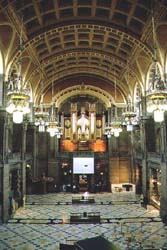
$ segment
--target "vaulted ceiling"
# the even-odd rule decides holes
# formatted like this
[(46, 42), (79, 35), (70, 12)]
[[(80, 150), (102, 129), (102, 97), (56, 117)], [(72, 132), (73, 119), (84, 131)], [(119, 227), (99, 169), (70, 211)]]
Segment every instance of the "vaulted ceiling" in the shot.
[[(128, 95), (132, 96), (136, 82), (144, 89), (146, 74), (153, 60), (152, 10), (152, 5), (153, 1), (147, 0), (0, 0), (0, 45), (4, 58), (4, 72), (6, 76), (6, 81), (14, 68), (17, 68), (17, 63), (20, 56), (18, 48), (20, 34), (23, 39), (22, 66), (22, 70), (24, 78), (24, 82), (31, 85), (32, 93), (32, 97), (35, 104), (39, 103), (41, 97), (43, 94), (45, 103), (50, 103), (54, 91), (54, 100), (57, 106), (69, 98), (83, 95), (99, 99), (108, 106), (112, 103), (116, 103), (123, 106), (127, 100)], [(158, 57), (163, 66), (167, 37), (167, 7), (164, 1), (154, 1), (154, 18), (156, 26), (157, 41), (158, 47)], [(115, 96), (115, 87), (118, 89)]]

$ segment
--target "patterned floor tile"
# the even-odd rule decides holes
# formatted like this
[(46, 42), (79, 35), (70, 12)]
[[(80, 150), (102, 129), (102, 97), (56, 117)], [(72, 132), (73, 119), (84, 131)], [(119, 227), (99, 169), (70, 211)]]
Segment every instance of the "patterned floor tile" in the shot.
[[(127, 249), (129, 246), (129, 250), (138, 250), (142, 247), (158, 247), (167, 250), (167, 241), (166, 237), (167, 233), (167, 227), (164, 226), (159, 216), (159, 211), (152, 206), (148, 206), (146, 211), (139, 203), (139, 197), (134, 194), (135, 193), (127, 193), (117, 194), (115, 193), (91, 194), (95, 199), (96, 204), (86, 205), (66, 205), (66, 202), (71, 203), (73, 194), (61, 193), (38, 195), (28, 195), (25, 208), (18, 209), (14, 217), (16, 219), (26, 219), (27, 223), (26, 224), (18, 223), (13, 224), (11, 223), (0, 225), (0, 250), (7, 250), (59, 250), (59, 243), (63, 243), (72, 242), (86, 238), (102, 235), (110, 241), (115, 243), (123, 250)], [(34, 220), (34, 224), (30, 223), (30, 219), (63, 219), (64, 222), (68, 222), (71, 212), (84, 212), (100, 212), (102, 219), (109, 218), (112, 223), (90, 224), (48, 224), (44, 223), (40, 224), (36, 224)], [(128, 246), (128, 241), (129, 234), (131, 239)], [(57, 205), (58, 202), (63, 204)], [(104, 205), (100, 205), (102, 201)]]

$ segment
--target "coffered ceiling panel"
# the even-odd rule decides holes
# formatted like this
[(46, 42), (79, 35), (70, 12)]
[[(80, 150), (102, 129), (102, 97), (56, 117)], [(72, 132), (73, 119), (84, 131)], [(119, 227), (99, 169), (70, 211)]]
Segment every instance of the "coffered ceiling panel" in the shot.
[[(33, 94), (34, 102), (38, 103), (42, 94), (44, 94), (44, 99), (48, 102), (53, 84), (56, 91), (61, 91), (68, 86), (84, 84), (90, 86), (92, 78), (92, 84), (114, 96), (114, 86), (118, 88), (119, 103), (125, 103), (128, 94), (132, 95), (136, 81), (144, 85), (143, 75), (147, 72), (149, 65), (153, 60), (152, 17), (152, 11), (154, 8), (154, 18), (157, 25), (165, 22), (167, 11), (165, 1), (135, 0), (49, 0), (2, 0), (0, 3), (0, 26), (1, 44), (4, 51), (5, 65), (11, 65), (6, 74), (8, 75), (19, 58), (17, 37), (21, 35), (23, 39), (23, 69), (24, 79), (31, 84)], [(157, 41), (163, 41), (163, 47), (165, 47), (161, 31), (166, 29), (159, 29)], [(143, 58), (143, 64), (146, 67), (142, 67), (141, 58)], [(127, 79), (131, 80), (130, 84)]]

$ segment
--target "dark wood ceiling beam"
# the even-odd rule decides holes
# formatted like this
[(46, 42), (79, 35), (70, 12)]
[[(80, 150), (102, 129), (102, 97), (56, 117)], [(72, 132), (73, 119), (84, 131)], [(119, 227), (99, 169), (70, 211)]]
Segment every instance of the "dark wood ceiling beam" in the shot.
[(92, 17), (95, 17), (96, 13), (97, 1), (98, 0), (93, 0), (95, 1), (92, 1), (91, 14)]
[(89, 33), (89, 46), (92, 47), (93, 40), (94, 34), (94, 29), (91, 29)]
[(110, 11), (109, 15), (109, 19), (112, 19), (114, 14), (115, 8), (116, 8), (117, 0), (112, 0)]
[(73, 3), (73, 13), (74, 17), (78, 16), (78, 0), (74, 0)]
[(43, 22), (39, 8), (38, 3), (36, 0), (32, 0), (32, 1), (35, 11), (37, 18), (38, 21), (41, 26), (43, 25)]
[(57, 70), (57, 66), (56, 63), (53, 63), (53, 67), (56, 73)]
[(103, 49), (105, 48), (109, 37), (109, 31), (105, 31), (105, 33), (103, 43), (102, 45)]
[[(149, 56), (153, 54), (151, 52), (147, 45), (142, 42), (131, 35), (127, 34), (125, 34), (125, 32), (108, 27), (106, 29), (105, 26), (98, 25), (94, 25), (90, 24), (86, 26), (83, 24), (79, 24), (78, 26), (77, 24), (77, 29), (83, 30), (82, 32), (84, 33), (84, 29), (86, 34), (87, 32), (88, 34), (87, 29), (89, 29), (89, 34), (96, 29), (96, 33), (98, 34), (98, 31), (106, 30), (110, 33), (110, 37), (112, 37), (113, 35), (114, 40), (116, 35), (118, 41), (120, 35), (123, 33), (124, 33), (125, 35), (125, 39), (126, 39), (128, 44), (129, 42), (132, 47), (135, 45), (139, 47), (137, 48), (142, 48), (142, 50), (144, 50), (146, 54), (150, 55)], [(70, 31), (74, 33), (75, 28), (76, 30), (76, 25), (67, 25), (57, 28), (57, 27), (47, 32), (48, 36), (49, 34), (53, 36), (55, 34), (60, 33), (60, 32), (64, 34), (68, 29), (69, 33)], [(27, 47), (31, 44), (37, 46), (39, 43), (40, 45), (41, 40), (44, 40), (44, 34), (46, 33), (42, 33), (27, 42), (25, 45)], [(90, 45), (92, 44), (90, 41)], [(88, 39), (89, 41), (89, 38)]]
[(50, 54), (52, 53), (50, 44), (49, 43), (47, 35), (45, 33), (45, 43), (48, 50)]
[(54, 9), (56, 17), (56, 19), (60, 19), (60, 15), (58, 3), (58, 0), (53, 0)]
[(134, 0), (133, 3), (133, 4), (131, 8), (129, 13), (128, 14), (126, 25), (128, 26), (130, 23), (132, 17), (136, 8), (137, 4), (137, 0)]
[(122, 43), (124, 38), (124, 34), (121, 34), (120, 39), (119, 38), (118, 43), (116, 49), (116, 53), (117, 55), (119, 51), (121, 47), (121, 45)]
[(64, 40), (64, 36), (62, 32), (60, 30), (59, 35), (62, 49), (66, 48), (65, 47)]
[(78, 35), (78, 31), (79, 30), (75, 29), (75, 46), (78, 47), (79, 41)]

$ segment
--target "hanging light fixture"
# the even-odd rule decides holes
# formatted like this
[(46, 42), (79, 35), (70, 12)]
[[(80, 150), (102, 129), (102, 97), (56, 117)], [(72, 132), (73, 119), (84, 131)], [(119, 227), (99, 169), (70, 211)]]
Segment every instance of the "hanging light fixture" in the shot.
[(29, 113), (30, 112), (29, 103), (30, 97), (30, 93), (28, 89), (23, 85), (22, 74), (22, 52), (23, 48), (22, 43), (22, 29), (21, 31), (19, 43), (19, 52), (18, 69), (18, 73), (16, 77), (13, 73), (8, 82), (7, 91), (7, 98), (6, 111), (11, 114), (13, 115), (13, 122), (19, 124), (23, 122), (23, 119), (24, 115)]
[[(136, 125), (137, 125), (137, 115), (134, 111), (134, 110), (131, 99), (130, 100), (130, 96), (128, 96), (128, 100), (129, 99), (127, 104), (126, 111), (122, 114), (123, 118), (123, 122), (122, 124), (126, 126), (128, 132), (134, 131), (133, 130), (133, 126)], [(127, 81), (128, 85), (130, 83), (129, 70), (129, 63), (127, 60)]]
[(113, 135), (113, 133), (110, 120), (112, 119), (110, 118), (112, 115), (111, 108), (110, 110), (110, 114), (108, 109), (108, 121), (105, 126), (104, 130), (104, 134), (108, 137), (106, 138), (111, 138), (111, 135)]
[[(115, 108), (114, 117), (111, 123), (111, 126), (112, 132), (115, 137), (119, 137), (120, 132), (122, 132), (122, 128), (121, 124), (122, 126), (120, 119), (118, 118), (117, 107), (115, 104)], [(115, 76), (115, 103), (117, 98), (117, 97), (116, 93), (117, 95), (116, 91), (117, 85), (116, 78), (116, 74)]]
[(163, 81), (158, 70), (157, 57), (157, 53), (156, 40), (155, 31), (154, 16), (152, 13), (152, 21), (153, 33), (154, 53), (154, 67), (153, 78), (149, 88), (146, 94), (147, 108), (147, 112), (155, 114), (154, 115), (154, 121), (157, 122), (163, 122), (164, 120), (164, 113), (167, 109), (167, 83), (166, 78), (165, 76)]
[(45, 132), (45, 129), (48, 125), (48, 119), (49, 115), (48, 110), (47, 112), (44, 108), (43, 101), (43, 96), (42, 96), (40, 105), (37, 109), (36, 107), (35, 114), (35, 126), (39, 127), (38, 128), (38, 131), (41, 132)]
[(53, 97), (53, 82), (52, 84), (52, 100), (51, 113), (47, 129), (47, 133), (48, 131), (50, 135), (50, 137), (54, 137), (56, 134), (57, 138), (60, 138), (62, 134), (63, 130), (61, 126), (60, 127), (58, 122), (57, 122), (54, 108)]
[(50, 137), (52, 137), (56, 136), (57, 138), (61, 138), (61, 137), (63, 133), (62, 132), (62, 128), (58, 126), (58, 123), (56, 122), (49, 122), (48, 129), (47, 127), (47, 132), (51, 133), (50, 134)]
[[(104, 134), (109, 138), (111, 138), (111, 135), (114, 135), (115, 137), (119, 137), (119, 133), (122, 132), (121, 121), (119, 121), (118, 117), (114, 117), (112, 121), (107, 123), (104, 130)], [(116, 106), (115, 109), (116, 111)]]
[(111, 135), (113, 135), (112, 127), (111, 126), (109, 122), (108, 125), (107, 123), (104, 129), (104, 134), (109, 138), (111, 138)]
[[(107, 135), (108, 138), (110, 138), (112, 134), (113, 135), (116, 137), (119, 137), (120, 132), (122, 132), (122, 128), (120, 119), (118, 117), (117, 111), (117, 107), (115, 104), (115, 108), (114, 117), (112, 119), (109, 117), (109, 112), (108, 115), (108, 123), (107, 123), (105, 128), (104, 130), (104, 134)], [(117, 98), (116, 95), (116, 75), (115, 78), (115, 94), (114, 92), (115, 98), (115, 103)], [(110, 120), (110, 118), (111, 119), (111, 123)], [(111, 116), (112, 118), (112, 113)]]
[(51, 110), (51, 114), (47, 129), (47, 132), (49, 132), (51, 138), (52, 137), (57, 136), (57, 138), (60, 138), (63, 133), (63, 130), (61, 126), (59, 126), (59, 124), (56, 120), (55, 116), (54, 115), (54, 107), (52, 104)]
[(123, 119), (124, 119), (122, 124), (126, 126), (127, 127), (127, 131), (129, 132), (133, 131), (134, 126), (138, 124), (137, 114), (133, 111), (132, 105), (127, 104), (129, 105), (127, 105), (127, 110), (121, 115), (123, 115)]
[(120, 132), (122, 132), (121, 122), (118, 117), (117, 114), (117, 108), (115, 105), (115, 116), (111, 123), (111, 130), (112, 134), (116, 137), (119, 137)]
[[(45, 132), (46, 128), (48, 125), (49, 112), (48, 111), (44, 106), (43, 99), (43, 95), (42, 93), (39, 107), (35, 107), (35, 111), (34, 113), (35, 119), (35, 123), (33, 124), (38, 127), (38, 131), (41, 132)], [(42, 84), (41, 88), (43, 89), (44, 81), (43, 75), (44, 77), (43, 62), (42, 64), (41, 73), (42, 77), (41, 86)]]

